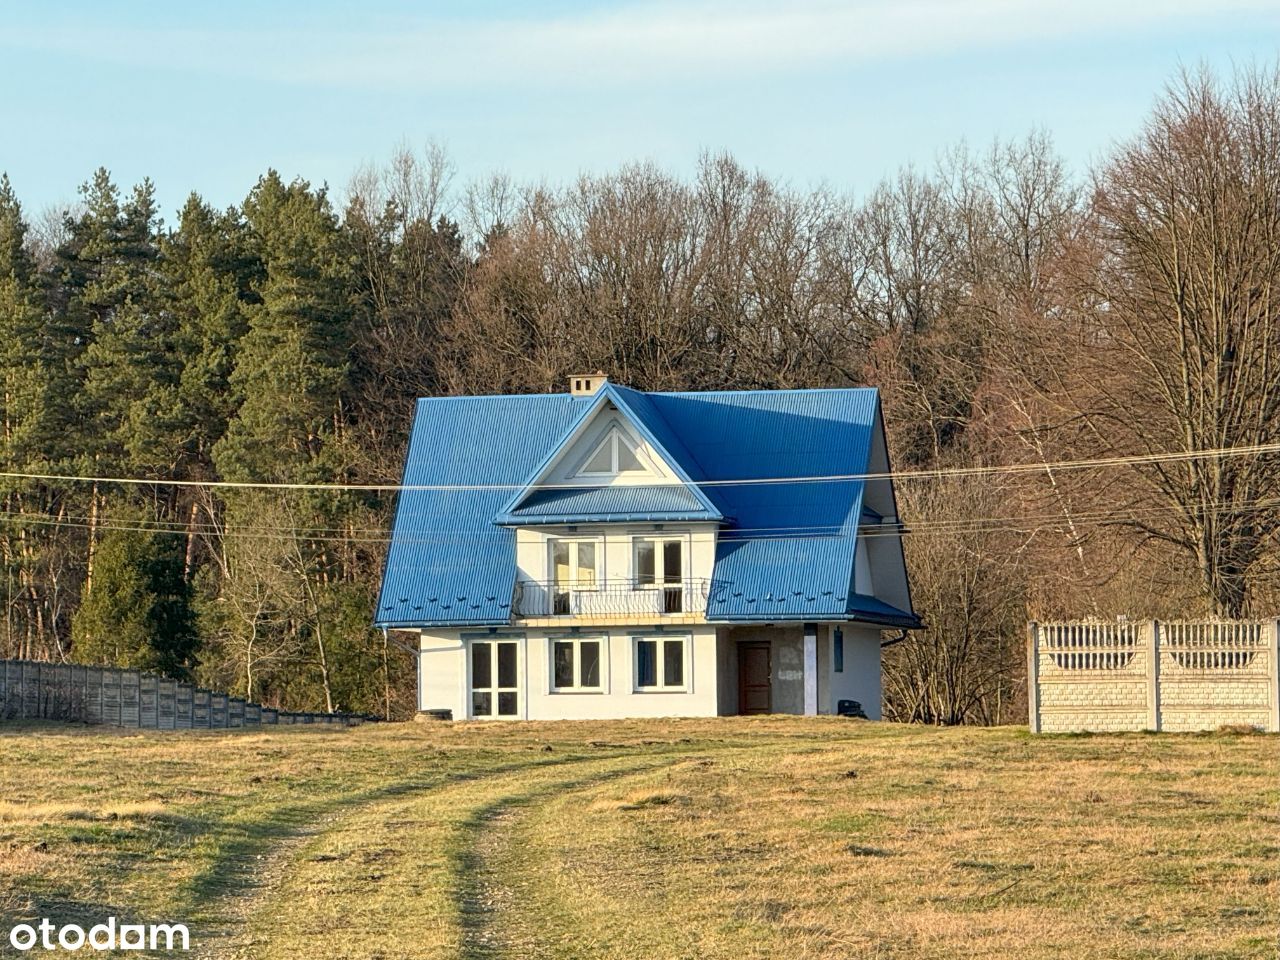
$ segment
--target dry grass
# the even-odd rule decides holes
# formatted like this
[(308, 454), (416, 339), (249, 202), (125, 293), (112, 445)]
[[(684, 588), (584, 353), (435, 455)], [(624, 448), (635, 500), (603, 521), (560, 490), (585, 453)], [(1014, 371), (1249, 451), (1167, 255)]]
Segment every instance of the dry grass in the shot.
[(505, 725), (411, 725), (263, 733), (142, 735), (28, 726), (0, 736), (0, 935), (18, 918), (171, 920), (192, 923), (199, 954), (232, 958), (571, 957), (1025, 958), (1275, 957), (1280, 901), (1280, 754), (1276, 738), (1235, 734), (1032, 738), (1018, 730), (939, 730), (797, 718)]

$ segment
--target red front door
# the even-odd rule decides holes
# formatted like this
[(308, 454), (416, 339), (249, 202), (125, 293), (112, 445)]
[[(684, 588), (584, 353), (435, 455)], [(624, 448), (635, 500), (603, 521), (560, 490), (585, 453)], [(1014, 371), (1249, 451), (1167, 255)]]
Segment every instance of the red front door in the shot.
[(771, 712), (771, 673), (770, 642), (747, 642), (738, 644), (739, 714), (766, 714)]

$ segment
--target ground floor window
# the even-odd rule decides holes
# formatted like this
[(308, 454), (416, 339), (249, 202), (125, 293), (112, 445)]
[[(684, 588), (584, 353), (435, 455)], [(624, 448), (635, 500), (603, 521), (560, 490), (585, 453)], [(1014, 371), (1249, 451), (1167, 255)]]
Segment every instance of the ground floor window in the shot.
[(686, 648), (687, 638), (637, 638), (635, 642), (636, 688), (641, 691), (660, 690), (683, 690), (686, 686)]
[(471, 704), (472, 716), (477, 718), (516, 717), (519, 711), (518, 670), (518, 642), (505, 640), (478, 640), (471, 642)]
[(604, 642), (600, 639), (587, 639), (570, 638), (552, 640), (552, 691), (600, 691), (602, 687), (602, 660), (604, 653)]

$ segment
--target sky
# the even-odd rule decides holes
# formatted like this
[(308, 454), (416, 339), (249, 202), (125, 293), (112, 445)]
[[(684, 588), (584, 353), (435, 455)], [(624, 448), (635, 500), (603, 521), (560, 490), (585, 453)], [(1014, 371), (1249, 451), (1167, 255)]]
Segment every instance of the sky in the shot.
[(558, 183), (644, 159), (681, 175), (692, 170), (701, 152), (728, 150), (747, 166), (801, 187), (824, 184), (859, 195), (904, 165), (925, 167), (960, 140), (976, 147), (1046, 129), (1073, 170), (1081, 173), (1139, 130), (1157, 95), (1180, 68), (1205, 64), (1224, 73), (1280, 55), (1280, 0), (749, 0), (680, 0), (427, 3), (401, 0), (220, 1), (216, 3), (0, 0), (0, 162), (29, 212), (75, 201), (77, 187), (102, 165), (124, 186), (151, 176), (168, 220), (192, 189), (219, 207), (239, 202), (268, 168), (330, 186), (340, 195), (359, 166), (385, 161), (400, 146), (442, 145), (455, 165), (457, 183), (504, 172), (516, 180)]

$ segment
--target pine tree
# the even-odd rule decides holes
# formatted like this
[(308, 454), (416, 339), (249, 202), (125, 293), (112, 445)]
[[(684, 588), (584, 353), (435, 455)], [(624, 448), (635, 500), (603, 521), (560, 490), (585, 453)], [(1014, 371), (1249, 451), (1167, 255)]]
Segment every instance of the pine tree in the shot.
[(95, 580), (74, 616), (72, 658), (79, 663), (135, 668), (178, 678), (189, 676), (198, 646), (191, 589), (185, 578), (183, 540), (176, 535), (121, 526), (105, 533), (99, 547)]
[(184, 462), (178, 476), (213, 477), (212, 448), (224, 434), (237, 408), (230, 380), (241, 341), (248, 329), (246, 312), (249, 301), (259, 299), (251, 286), (261, 273), (261, 265), (248, 248), (247, 230), (241, 218), (233, 213), (219, 214), (192, 193), (180, 213), (178, 229), (165, 238), (161, 250), (161, 268), (167, 293), (166, 308), (174, 317), (174, 349), (182, 364), (177, 386), (185, 433), (180, 447)]
[(214, 455), (221, 474), (229, 479), (299, 480), (333, 475), (325, 469), (326, 444), (341, 426), (341, 403), (348, 376), (352, 313), (353, 257), (323, 190), (313, 192), (303, 180), (286, 185), (274, 171), (263, 177), (245, 202), (244, 211), (264, 273), (254, 286), (261, 302), (249, 307), (249, 329), (243, 340), (231, 380), (239, 406), (225, 436), (218, 444)]
[[(7, 176), (0, 177), (0, 470), (11, 473), (47, 472), (51, 462), (66, 454), (65, 421), (58, 390), (66, 387), (44, 326), (43, 297), (35, 264), (26, 246), (27, 226)], [(43, 587), (63, 572), (64, 553), (57, 546), (70, 537), (68, 530), (45, 524), (26, 526), (23, 521), (26, 516), (44, 517), (55, 511), (64, 493), (32, 481), (11, 479), (0, 482), (0, 495), (7, 521), (0, 530), (0, 555), (4, 564), (5, 643), (9, 656), (45, 656), (60, 649), (58, 606)]]
[(25, 245), (27, 227), (7, 176), (0, 175), (0, 373), (3, 377), (3, 411), (3, 460), (6, 471), (19, 472), (39, 461), (48, 449), (52, 437), (43, 413), (47, 410), (49, 399), (44, 393), (48, 379), (46, 351), (42, 342), (42, 320), (39, 291), (35, 284), (35, 267)]
[(166, 310), (158, 284), (159, 228), (152, 184), (145, 180), (123, 206), (116, 201), (113, 185), (95, 181), (79, 264), (90, 268), (80, 298), (93, 314), (90, 339), (81, 361), (84, 368), (83, 416), (95, 426), (92, 448), (101, 471), (166, 475), (172, 472), (182, 422), (177, 393), (182, 361), (175, 347), (175, 326), (173, 312)]
[[(230, 480), (324, 481), (343, 474), (343, 401), (349, 378), (353, 300), (353, 259), (348, 241), (330, 207), (324, 190), (314, 191), (302, 180), (286, 185), (274, 171), (261, 179), (242, 208), (262, 270), (252, 287), (260, 301), (248, 307), (248, 330), (240, 343), (231, 382), (238, 407), (225, 435), (214, 445), (214, 461), (221, 475)], [(311, 664), (325, 710), (335, 709), (331, 626), (327, 615), (331, 585), (342, 576), (334, 552), (301, 531), (309, 527), (338, 528), (350, 500), (329, 495), (289, 497), (274, 505), (265, 500), (270, 494), (248, 493), (227, 500), (229, 530), (268, 528), (274, 511), (282, 511), (288, 522), (273, 541), (274, 556), (256, 559), (285, 575), (292, 586), (279, 592), (294, 599), (276, 631), (296, 633), (314, 654)], [(238, 541), (224, 542), (229, 568), (237, 566)]]

